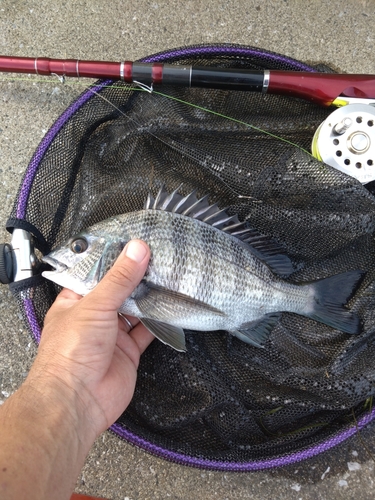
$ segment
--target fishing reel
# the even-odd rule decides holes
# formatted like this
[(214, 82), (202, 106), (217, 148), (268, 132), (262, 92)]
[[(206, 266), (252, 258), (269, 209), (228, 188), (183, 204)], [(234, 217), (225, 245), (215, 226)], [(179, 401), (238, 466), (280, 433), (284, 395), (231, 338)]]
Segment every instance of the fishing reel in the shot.
[(319, 160), (357, 179), (363, 184), (367, 184), (375, 180), (375, 102), (359, 102), (355, 98), (348, 103), (332, 112), (316, 131), (312, 141), (312, 154)]

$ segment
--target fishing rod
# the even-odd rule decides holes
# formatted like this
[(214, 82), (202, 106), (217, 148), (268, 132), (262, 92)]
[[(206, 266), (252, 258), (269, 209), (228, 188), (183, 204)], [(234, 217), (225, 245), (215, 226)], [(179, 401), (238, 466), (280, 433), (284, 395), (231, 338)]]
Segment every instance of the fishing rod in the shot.
[(266, 94), (284, 95), (303, 99), (322, 106), (331, 106), (336, 108), (314, 133), (311, 149), (314, 157), (354, 177), (364, 184), (375, 181), (375, 75), (365, 74), (337, 74), (274, 70), (257, 70), (203, 66), (134, 62), (128, 61), (118, 62), (0, 56), (0, 72), (27, 73), (42, 75), (56, 75), (60, 77), (82, 77), (119, 80), (148, 87), (152, 90), (154, 85), (168, 85), (258, 92)]
[(109, 78), (130, 83), (141, 83), (148, 86), (163, 84), (187, 87), (201, 87), (217, 89), (249, 91), (291, 96), (301, 98), (325, 106), (340, 106), (351, 103), (353, 99), (358, 103), (367, 100), (375, 102), (375, 75), (335, 74), (271, 70), (258, 71), (245, 69), (231, 68), (222, 68), (203, 66), (181, 65), (159, 63), (90, 61), (67, 59), (33, 58), (23, 57), (0, 56), (0, 72), (25, 73), (41, 75), (54, 75), (65, 77)]

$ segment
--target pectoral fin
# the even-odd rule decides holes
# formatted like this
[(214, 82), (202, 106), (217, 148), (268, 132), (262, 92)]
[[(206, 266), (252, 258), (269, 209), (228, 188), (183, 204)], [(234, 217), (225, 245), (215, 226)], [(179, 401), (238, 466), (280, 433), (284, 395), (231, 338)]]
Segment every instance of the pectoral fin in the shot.
[(246, 343), (253, 345), (253, 346), (263, 348), (263, 344), (268, 338), (273, 328), (276, 324), (280, 317), (280, 313), (273, 314), (269, 314), (257, 321), (250, 322), (242, 325), (236, 330), (230, 331), (230, 333)]
[(193, 315), (202, 317), (206, 315), (211, 316), (215, 315), (226, 316), (223, 312), (210, 305), (181, 293), (170, 290), (152, 283), (147, 283), (147, 292), (141, 296), (135, 298), (139, 310), (147, 317), (155, 318), (166, 323), (173, 319), (181, 319)]
[(149, 331), (157, 338), (163, 343), (168, 345), (178, 351), (185, 352), (186, 350), (185, 340), (185, 336), (184, 332), (182, 328), (177, 327), (158, 321), (145, 318), (141, 318), (140, 320)]
[(139, 296), (134, 298), (137, 306), (143, 317), (140, 317), (140, 321), (161, 341), (179, 351), (186, 351), (184, 330), (180, 327), (175, 326), (170, 323), (184, 324), (184, 320), (188, 321), (192, 318), (199, 318), (203, 319), (217, 315), (224, 316), (223, 312), (205, 303), (180, 293), (159, 286), (152, 283), (146, 283), (144, 288)]

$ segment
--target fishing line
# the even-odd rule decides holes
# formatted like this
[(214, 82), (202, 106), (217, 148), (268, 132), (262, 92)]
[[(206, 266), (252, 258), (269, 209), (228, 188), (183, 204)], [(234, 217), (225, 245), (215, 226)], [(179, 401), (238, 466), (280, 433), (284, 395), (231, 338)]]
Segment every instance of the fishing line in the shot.
[[(268, 136), (286, 143), (302, 151), (312, 157), (314, 156), (307, 150), (295, 143), (268, 131), (244, 121), (212, 110), (203, 106), (178, 98), (162, 92), (154, 90), (152, 87), (146, 87), (138, 82), (135, 84), (139, 87), (133, 87), (129, 84), (127, 88), (134, 91), (145, 92), (149, 94), (154, 94), (194, 108), (199, 110), (228, 120), (238, 124), (243, 125)], [(57, 83), (51, 80), (47, 80), (24, 78), (0, 78), (0, 82), (14, 82), (43, 83)], [(85, 84), (79, 81), (66, 83), (60, 76), (55, 75), (58, 79), (60, 84), (70, 87), (78, 86), (82, 86)], [(107, 102), (130, 120), (133, 120), (139, 127), (139, 123), (134, 118), (130, 118), (112, 103), (97, 92), (93, 92)], [(125, 86), (119, 86), (115, 85), (106, 85), (102, 88), (110, 87), (116, 89), (123, 89)], [(150, 132), (146, 132), (149, 133), (162, 142), (164, 141)], [(90, 86), (87, 90), (91, 91)]]
[[(221, 118), (226, 119), (238, 124), (243, 125), (264, 134), (293, 146), (306, 153), (312, 157), (311, 153), (294, 143), (246, 122), (234, 118), (214, 111), (210, 109), (170, 95), (155, 90), (151, 87), (147, 87), (142, 84), (140, 87), (132, 89), (136, 91), (145, 92), (148, 94), (154, 94), (194, 108)], [(125, 117), (140, 127), (142, 125), (135, 119), (127, 115), (120, 109), (111, 102), (100, 93), (89, 88), (88, 90), (104, 100)], [(256, 199), (252, 196), (248, 196), (240, 194), (223, 179), (221, 177), (219, 173), (217, 175), (221, 182), (240, 199), (251, 199), (259, 203), (262, 201)], [(176, 146), (166, 141), (149, 131), (147, 133), (170, 148), (176, 151), (181, 152), (178, 146)], [(192, 153), (188, 151), (188, 146), (184, 143), (184, 155), (196, 161), (200, 161)], [(111, 88), (123, 89), (123, 86), (110, 85)]]
[[(114, 84), (108, 85), (104, 85), (101, 89), (110, 88), (122, 90), (125, 88), (132, 91), (144, 92), (151, 95), (153, 94), (161, 97), (198, 110), (251, 129), (274, 139), (278, 140), (298, 149), (311, 157), (313, 157), (309, 151), (296, 144), (289, 140), (244, 121), (215, 111), (205, 107), (180, 98), (175, 97), (160, 91), (157, 91), (152, 87), (136, 82), (135, 86), (129, 83), (126, 87)], [(99, 92), (94, 91), (89, 84), (87, 90), (101, 98), (120, 113), (127, 119), (132, 122), (139, 128), (143, 125), (133, 117), (129, 116), (113, 103)], [(50, 80), (23, 78), (1, 78), (0, 82), (15, 82), (52, 83), (56, 84), (57, 82)], [(251, 199), (258, 203), (261, 201), (256, 199), (252, 196), (247, 196), (238, 192), (225, 181), (217, 171), (217, 176), (224, 185), (239, 199)], [(148, 130), (145, 132), (171, 149), (178, 152), (182, 151), (177, 144), (173, 144), (155, 134)], [(205, 167), (196, 155), (192, 152), (193, 146), (188, 146), (185, 142), (183, 150), (183, 154)], [(71, 87), (78, 86), (83, 86), (84, 82), (77, 81), (68, 83), (58, 75), (55, 75), (58, 80), (58, 84), (62, 84)]]
[(227, 119), (235, 123), (241, 124), (246, 126), (254, 130), (265, 134), (273, 138), (275, 138), (290, 145), (299, 149), (307, 154), (312, 157), (312, 154), (307, 150), (303, 148), (295, 143), (263, 129), (255, 126), (246, 122), (214, 111), (202, 106), (171, 96), (167, 94), (162, 93), (158, 91), (153, 91), (153, 93), (160, 95), (183, 104), (185, 104), (200, 110), (222, 118)]

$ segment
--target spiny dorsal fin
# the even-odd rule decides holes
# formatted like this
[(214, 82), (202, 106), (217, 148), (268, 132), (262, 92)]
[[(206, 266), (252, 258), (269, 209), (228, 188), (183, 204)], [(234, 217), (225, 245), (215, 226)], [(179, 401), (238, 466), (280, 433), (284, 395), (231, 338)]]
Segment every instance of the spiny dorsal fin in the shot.
[(237, 215), (230, 216), (226, 211), (228, 209), (220, 209), (216, 204), (210, 205), (208, 201), (208, 194), (199, 199), (198, 198), (195, 190), (183, 197), (179, 192), (180, 186), (169, 194), (163, 185), (159, 190), (155, 199), (149, 194), (145, 204), (144, 209), (162, 210), (183, 215), (200, 220), (219, 229), (224, 229), (230, 234), (229, 226), (236, 224), (239, 227), (245, 224), (240, 222)]
[(247, 222), (240, 222), (237, 215), (229, 215), (226, 209), (221, 209), (215, 204), (209, 204), (207, 195), (199, 199), (196, 194), (196, 189), (184, 197), (178, 192), (182, 185), (169, 194), (163, 185), (159, 190), (155, 199), (149, 194), (144, 207), (145, 209), (160, 210), (176, 213), (195, 219), (199, 220), (237, 238), (247, 245), (252, 252), (261, 260), (269, 266), (272, 271), (279, 275), (288, 276), (294, 271), (294, 267), (284, 249), (273, 240), (252, 228), (248, 227)]

